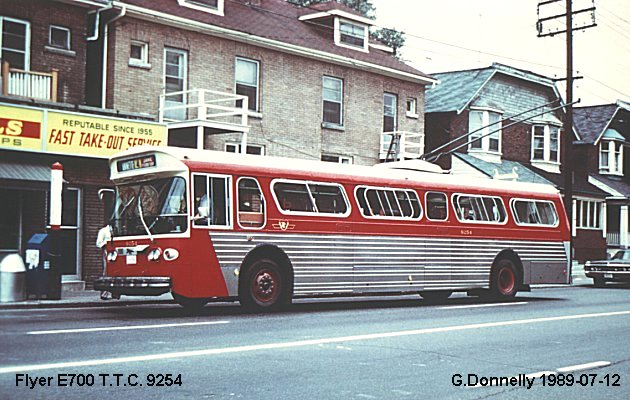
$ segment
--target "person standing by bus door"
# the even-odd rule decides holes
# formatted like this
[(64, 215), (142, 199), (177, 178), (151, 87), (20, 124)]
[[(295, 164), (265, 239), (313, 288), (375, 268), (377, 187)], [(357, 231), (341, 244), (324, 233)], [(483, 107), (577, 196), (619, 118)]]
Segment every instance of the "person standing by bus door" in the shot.
[[(97, 235), (96, 244), (97, 248), (102, 249), (103, 271), (103, 276), (106, 276), (106, 272), (107, 263), (106, 256), (107, 254), (106, 249), (106, 245), (112, 238), (111, 226), (107, 225), (99, 230)], [(112, 293), (105, 291), (101, 291), (100, 296), (101, 300), (108, 300), (113, 298)]]

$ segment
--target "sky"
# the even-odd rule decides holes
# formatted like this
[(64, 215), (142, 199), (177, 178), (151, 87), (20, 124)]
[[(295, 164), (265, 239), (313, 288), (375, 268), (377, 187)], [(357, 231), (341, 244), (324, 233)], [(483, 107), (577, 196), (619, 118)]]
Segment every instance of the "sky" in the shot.
[[(487, 67), (495, 62), (530, 71), (553, 78), (564, 78), (566, 74), (566, 35), (560, 34), (548, 37), (538, 37), (537, 25), (539, 0), (371, 0), (376, 9), (376, 26), (396, 29), (404, 32), (406, 39), (401, 55), (406, 62), (423, 72), (430, 73)], [(574, 32), (573, 52), (574, 75), (584, 77), (574, 82), (574, 100), (580, 99), (578, 106), (615, 103), (618, 99), (630, 102), (630, 0), (595, 0), (595, 21), (598, 26)], [(565, 1), (541, 7), (541, 13), (545, 16), (564, 13)], [(593, 0), (573, 0), (574, 10), (593, 5)], [(560, 81), (558, 85), (562, 97), (566, 95), (566, 85)], [(547, 30), (557, 28), (548, 24), (543, 26)]]

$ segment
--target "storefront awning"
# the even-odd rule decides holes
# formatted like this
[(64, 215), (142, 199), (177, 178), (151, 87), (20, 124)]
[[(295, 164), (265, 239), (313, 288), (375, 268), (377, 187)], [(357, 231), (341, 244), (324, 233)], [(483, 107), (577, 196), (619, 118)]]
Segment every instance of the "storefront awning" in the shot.
[(6, 162), (0, 161), (0, 180), (24, 181), (33, 182), (50, 182), (51, 172), (51, 167), (47, 165), (28, 163)]

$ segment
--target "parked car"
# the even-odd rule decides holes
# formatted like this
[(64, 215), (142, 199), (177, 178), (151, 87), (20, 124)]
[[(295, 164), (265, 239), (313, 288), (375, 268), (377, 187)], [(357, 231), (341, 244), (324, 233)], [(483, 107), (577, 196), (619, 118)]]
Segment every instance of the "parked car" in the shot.
[(630, 249), (628, 250), (620, 250), (615, 253), (612, 258), (607, 260), (587, 261), (585, 264), (585, 275), (593, 279), (595, 287), (604, 287), (607, 282), (630, 282)]

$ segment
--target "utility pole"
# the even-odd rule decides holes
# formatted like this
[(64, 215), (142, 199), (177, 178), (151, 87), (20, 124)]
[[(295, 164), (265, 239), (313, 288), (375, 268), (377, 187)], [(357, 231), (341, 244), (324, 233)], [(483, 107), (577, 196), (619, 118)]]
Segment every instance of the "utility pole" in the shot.
[[(569, 222), (570, 230), (569, 259), (569, 269), (572, 265), (573, 253), (573, 232), (574, 228), (573, 213), (573, 180), (574, 174), (573, 157), (573, 79), (573, 33), (575, 29), (579, 30), (595, 26), (595, 0), (578, 0), (583, 6), (577, 10), (573, 10), (573, 0), (565, 0), (565, 8), (563, 13), (553, 12), (554, 8), (561, 6), (561, 0), (540, 0), (538, 4), (538, 19), (537, 23), (538, 37), (550, 36), (566, 33), (566, 82), (565, 117), (563, 122), (564, 140), (562, 140), (562, 169), (564, 180), (564, 199), (567, 217)], [(563, 30), (561, 22), (563, 18), (566, 24)], [(573, 20), (577, 15), (577, 21)]]

